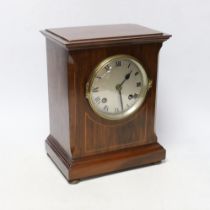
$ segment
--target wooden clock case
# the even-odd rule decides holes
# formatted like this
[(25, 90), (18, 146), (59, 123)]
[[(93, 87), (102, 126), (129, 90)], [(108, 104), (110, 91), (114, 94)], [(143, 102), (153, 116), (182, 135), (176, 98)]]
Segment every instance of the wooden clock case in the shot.
[[(48, 83), (49, 101), (50, 127), (50, 134), (47, 138), (46, 143), (46, 149), (47, 153), (63, 174), (68, 181), (72, 181), (128, 169), (148, 164), (159, 162), (165, 158), (165, 149), (157, 142), (157, 138), (154, 129), (156, 88), (157, 80), (158, 54), (163, 42), (171, 36), (169, 35), (137, 25), (131, 24), (122, 24), (120, 25), (92, 26), (51, 29), (42, 31), (46, 38), (47, 52)], [(114, 121), (106, 120), (96, 115), (90, 106), (85, 96), (86, 84), (93, 70), (100, 62), (106, 58), (118, 54), (123, 54), (130, 55), (138, 59), (146, 70), (148, 78), (152, 80), (152, 87), (149, 91), (143, 104), (136, 113), (123, 120)]]

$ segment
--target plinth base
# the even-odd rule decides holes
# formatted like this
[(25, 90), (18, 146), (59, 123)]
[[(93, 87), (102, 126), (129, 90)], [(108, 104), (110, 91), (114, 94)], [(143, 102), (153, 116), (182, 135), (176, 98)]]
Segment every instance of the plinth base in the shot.
[(58, 145), (56, 141), (53, 137), (49, 136), (46, 141), (46, 151), (49, 156), (59, 169), (66, 178), (67, 180), (71, 182), (75, 180), (79, 180), (114, 172), (125, 170), (142, 166), (149, 164), (160, 162), (161, 160), (165, 159), (165, 150), (159, 143), (155, 143), (136, 147), (115, 151), (92, 156), (84, 157), (77, 159), (73, 159), (67, 156), (64, 150)]

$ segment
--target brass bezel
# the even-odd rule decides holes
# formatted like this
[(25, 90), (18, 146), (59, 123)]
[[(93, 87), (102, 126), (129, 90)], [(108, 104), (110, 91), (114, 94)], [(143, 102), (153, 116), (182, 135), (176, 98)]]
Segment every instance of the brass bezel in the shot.
[[(86, 84), (86, 97), (88, 100), (91, 107), (96, 114), (105, 119), (110, 120), (120, 120), (128, 117), (132, 114), (133, 114), (140, 108), (144, 101), (147, 93), (148, 89), (152, 87), (152, 81), (148, 79), (145, 69), (144, 69), (139, 60), (132, 56), (124, 54), (118, 54), (120, 55), (115, 55), (107, 58), (105, 59), (97, 65), (91, 74), (89, 79), (87, 83)], [(110, 62), (118, 59), (127, 59), (132, 61), (139, 69), (142, 75), (143, 84), (139, 99), (130, 109), (122, 113), (122, 112), (118, 114), (107, 114), (100, 111), (96, 108), (91, 96), (91, 89), (94, 79), (100, 70)]]

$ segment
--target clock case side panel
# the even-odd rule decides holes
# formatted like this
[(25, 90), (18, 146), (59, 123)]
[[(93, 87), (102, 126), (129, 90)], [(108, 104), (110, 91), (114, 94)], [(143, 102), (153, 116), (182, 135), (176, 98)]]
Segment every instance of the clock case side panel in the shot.
[(146, 134), (147, 144), (157, 142), (157, 136), (155, 131), (155, 127), (156, 103), (157, 85), (158, 73), (158, 64), (159, 52), (162, 46), (162, 43), (156, 43), (153, 49), (148, 51), (148, 53), (146, 53), (144, 64), (145, 68), (147, 68), (147, 74), (149, 78), (152, 82), (152, 86), (148, 92), (146, 97), (147, 109), (146, 129)]
[[(69, 83), (74, 83), (74, 95), (73, 99), (75, 108), (71, 112), (74, 116), (75, 123), (74, 125), (75, 129), (75, 134), (71, 141), (72, 155), (73, 159), (105, 153), (138, 146), (145, 145), (157, 142), (157, 138), (154, 132), (155, 96), (156, 98), (156, 84), (158, 60), (158, 53), (163, 43), (151, 43), (149, 44), (143, 44), (102, 48), (77, 50), (70, 52), (71, 56), (71, 75), (75, 75), (68, 79), (71, 80), (75, 80)], [(93, 70), (101, 61), (110, 56), (116, 55), (117, 54), (125, 54), (130, 55), (138, 59), (147, 71), (148, 76), (153, 82), (153, 86), (149, 91), (147, 96), (141, 108), (133, 115), (123, 120), (117, 121), (111, 121), (103, 119), (94, 113), (85, 97), (85, 86)], [(73, 106), (72, 102), (70, 105)]]
[(69, 103), (68, 88), (69, 84), (68, 79), (68, 50), (54, 42), (49, 39), (46, 39), (47, 59), (48, 88), (49, 106), (50, 133), (46, 140), (46, 151), (49, 156), (55, 163), (66, 177), (68, 177), (68, 170), (71, 157), (70, 145), (69, 112)]

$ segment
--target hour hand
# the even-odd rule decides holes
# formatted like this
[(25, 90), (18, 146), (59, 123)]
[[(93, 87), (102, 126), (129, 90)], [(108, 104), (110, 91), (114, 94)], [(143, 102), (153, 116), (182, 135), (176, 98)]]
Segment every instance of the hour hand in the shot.
[(128, 80), (129, 79), (132, 72), (131, 70), (129, 73), (125, 75), (125, 79)]
[(129, 79), (132, 72), (131, 70), (130, 72), (126, 74), (124, 79), (120, 84), (121, 87), (125, 81)]

